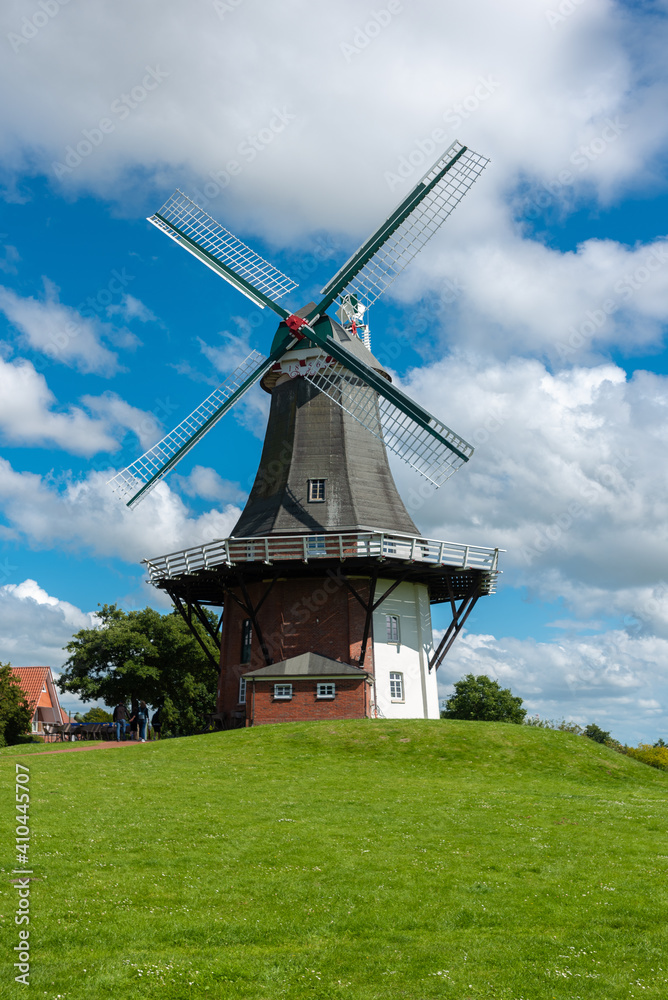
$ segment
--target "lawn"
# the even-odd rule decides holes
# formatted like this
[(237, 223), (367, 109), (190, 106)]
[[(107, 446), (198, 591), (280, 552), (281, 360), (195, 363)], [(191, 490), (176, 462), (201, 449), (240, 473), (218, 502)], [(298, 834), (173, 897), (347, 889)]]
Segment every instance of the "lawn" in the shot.
[(30, 991), (35, 997), (98, 998), (353, 998), (357, 1000), (492, 1000), (606, 1000), (668, 997), (667, 775), (572, 734), (504, 724), (378, 720), (269, 726), (131, 747), (55, 754), (0, 750), (2, 963), (0, 997), (25, 997), (27, 988), (14, 982), (16, 888), (10, 883), (14, 866), (14, 773), (17, 760), (30, 768), (32, 848)]

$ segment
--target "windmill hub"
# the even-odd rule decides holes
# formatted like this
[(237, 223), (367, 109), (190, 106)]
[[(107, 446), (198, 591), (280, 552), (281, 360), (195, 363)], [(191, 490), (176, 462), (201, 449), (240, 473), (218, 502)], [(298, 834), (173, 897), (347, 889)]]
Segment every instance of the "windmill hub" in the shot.
[[(422, 538), (399, 495), (387, 459), (390, 450), (437, 487), (473, 456), (472, 445), (396, 387), (370, 350), (368, 310), (423, 247), (477, 179), (489, 161), (456, 141), (322, 290), (322, 300), (291, 313), (277, 303), (297, 286), (178, 190), (149, 221), (259, 306), (270, 308), (282, 319), (267, 357), (255, 351), (176, 428), (109, 483), (130, 507), (142, 500), (257, 381), (272, 397), (261, 462), (249, 498), (230, 537), (146, 561), (152, 584), (168, 593), (198, 638), (197, 621), (218, 645), (220, 677), (215, 718), (225, 727), (287, 720), (376, 716), (438, 718), (437, 670), (479, 598), (494, 592), (500, 550)], [(445, 603), (453, 618), (437, 648), (433, 644), (430, 607)], [(214, 628), (205, 608), (225, 609)], [(336, 320), (326, 312), (336, 303)]]

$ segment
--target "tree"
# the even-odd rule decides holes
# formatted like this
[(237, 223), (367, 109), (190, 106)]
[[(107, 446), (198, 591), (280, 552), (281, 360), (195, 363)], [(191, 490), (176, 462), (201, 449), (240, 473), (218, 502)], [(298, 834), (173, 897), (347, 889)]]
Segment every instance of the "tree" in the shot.
[(112, 714), (99, 707), (93, 707), (86, 712), (82, 717), (82, 721), (85, 723), (107, 723), (112, 722), (113, 717)]
[(602, 744), (610, 739), (610, 732), (604, 731), (596, 724), (588, 724), (583, 731), (583, 735), (594, 741)]
[(522, 698), (512, 695), (511, 689), (502, 689), (497, 682), (484, 675), (476, 676), (469, 674), (455, 684), (455, 693), (447, 700), (443, 718), (485, 721), (498, 721), (519, 724), (523, 723), (526, 712), (522, 707)]
[[(79, 694), (84, 701), (103, 700), (107, 706), (143, 700), (153, 707), (162, 706), (163, 730), (178, 734), (190, 733), (206, 727), (208, 715), (214, 710), (218, 675), (217, 669), (205, 654), (178, 611), (163, 616), (151, 608), (127, 613), (113, 604), (103, 606), (98, 615), (99, 623), (96, 627), (79, 630), (65, 648), (71, 654), (58, 681), (60, 690)], [(218, 654), (215, 644), (198, 623), (198, 633), (216, 661)]]
[(22, 738), (29, 732), (32, 719), (32, 715), (24, 692), (17, 678), (13, 673), (9, 663), (4, 664), (0, 663), (0, 746), (11, 745), (21, 742)]

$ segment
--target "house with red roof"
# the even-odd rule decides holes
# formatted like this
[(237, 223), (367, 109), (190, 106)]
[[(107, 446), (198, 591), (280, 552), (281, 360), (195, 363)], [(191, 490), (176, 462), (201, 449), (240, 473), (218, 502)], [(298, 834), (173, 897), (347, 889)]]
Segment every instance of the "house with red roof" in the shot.
[(67, 722), (68, 718), (60, 706), (51, 668), (47, 666), (29, 666), (27, 667), (11, 667), (12, 671), (24, 692), (32, 714), (31, 730), (33, 734), (44, 736), (44, 723), (49, 724)]

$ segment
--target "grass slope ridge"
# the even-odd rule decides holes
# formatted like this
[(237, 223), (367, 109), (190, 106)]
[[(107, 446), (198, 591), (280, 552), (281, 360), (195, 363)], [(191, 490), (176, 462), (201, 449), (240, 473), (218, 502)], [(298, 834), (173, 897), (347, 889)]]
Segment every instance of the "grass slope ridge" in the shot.
[[(19, 759), (31, 766), (32, 861), (39, 880), (31, 885), (34, 952), (30, 979), (37, 996), (95, 998), (110, 993), (131, 998), (356, 998), (563, 1000), (668, 996), (666, 845), (668, 775), (572, 734), (496, 723), (378, 720), (269, 726), (115, 750), (52, 754), (13, 748), (0, 752), (2, 843), (12, 845), (13, 764)], [(13, 856), (2, 858), (3, 996), (24, 996), (13, 975), (15, 889), (10, 885)]]

